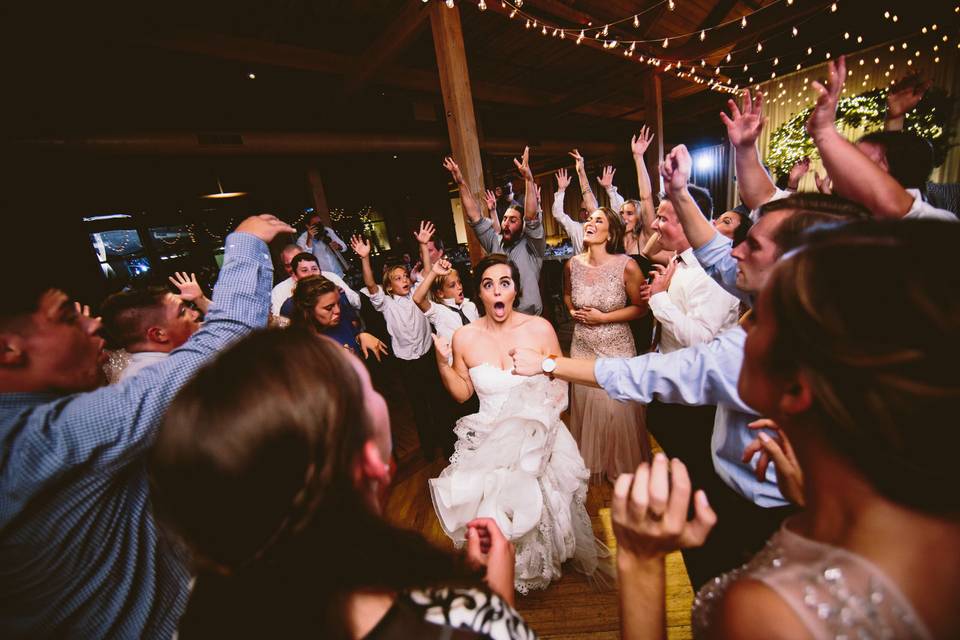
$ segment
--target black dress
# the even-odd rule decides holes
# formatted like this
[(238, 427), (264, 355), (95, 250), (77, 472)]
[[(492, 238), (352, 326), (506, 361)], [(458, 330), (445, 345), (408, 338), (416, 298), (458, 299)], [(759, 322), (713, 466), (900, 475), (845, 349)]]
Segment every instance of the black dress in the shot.
[[(653, 314), (648, 312), (645, 316), (630, 322), (631, 329), (636, 347), (638, 355), (646, 353), (650, 350), (653, 334), (653, 325), (654, 321)], [(648, 278), (652, 270), (652, 263), (647, 257), (640, 254), (633, 254), (629, 256), (633, 258), (641, 269), (644, 279)]]

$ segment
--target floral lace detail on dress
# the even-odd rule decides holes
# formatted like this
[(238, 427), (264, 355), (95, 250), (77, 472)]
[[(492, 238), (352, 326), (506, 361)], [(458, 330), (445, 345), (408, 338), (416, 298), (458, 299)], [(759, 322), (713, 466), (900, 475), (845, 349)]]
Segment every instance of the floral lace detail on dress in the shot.
[(932, 637), (910, 603), (895, 585), (875, 566), (864, 558), (846, 550), (802, 537), (783, 526), (770, 540), (765, 547), (744, 566), (716, 578), (702, 587), (695, 597), (692, 620), (695, 637), (705, 637), (716, 612), (716, 607), (732, 584), (741, 579), (757, 580), (775, 591), (794, 611), (815, 639), (928, 639)]

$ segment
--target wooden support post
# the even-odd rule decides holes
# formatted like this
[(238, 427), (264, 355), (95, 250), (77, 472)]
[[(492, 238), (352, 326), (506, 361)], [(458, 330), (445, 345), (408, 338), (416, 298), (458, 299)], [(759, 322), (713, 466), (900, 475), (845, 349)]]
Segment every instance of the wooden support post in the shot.
[[(441, 2), (433, 2), (430, 8), (430, 19), (447, 125), (453, 157), (460, 167), (465, 180), (481, 207), (483, 202), (484, 183), (477, 129), (458, 5), (451, 9)], [(467, 234), (471, 260), (475, 265), (484, 254), (472, 229)]]
[(659, 74), (651, 71), (645, 78), (644, 85), (645, 123), (654, 135), (652, 143), (645, 155), (645, 159), (654, 194), (661, 192), (661, 183), (659, 169), (659, 163), (663, 160), (664, 150), (664, 136), (662, 98), (661, 79)]
[(328, 205), (322, 180), (319, 170), (316, 167), (308, 169), (307, 176), (310, 187), (316, 214), (320, 216), (324, 225), (331, 226), (331, 222)]

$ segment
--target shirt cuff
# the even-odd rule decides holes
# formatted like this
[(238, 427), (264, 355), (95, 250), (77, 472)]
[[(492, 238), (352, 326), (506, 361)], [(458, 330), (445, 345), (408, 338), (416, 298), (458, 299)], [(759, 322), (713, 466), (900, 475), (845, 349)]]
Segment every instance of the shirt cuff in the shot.
[(672, 305), (672, 303), (667, 292), (663, 291), (652, 296), (649, 300), (648, 304), (651, 311), (658, 320), (663, 316), (667, 306)]

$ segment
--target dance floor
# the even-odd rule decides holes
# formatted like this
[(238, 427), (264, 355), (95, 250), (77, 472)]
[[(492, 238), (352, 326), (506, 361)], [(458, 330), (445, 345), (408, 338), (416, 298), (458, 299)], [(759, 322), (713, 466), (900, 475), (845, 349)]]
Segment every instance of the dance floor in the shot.
[[(556, 639), (588, 638), (609, 639), (619, 638), (619, 615), (617, 595), (614, 587), (598, 588), (568, 565), (564, 567), (564, 576), (545, 590), (517, 596), (517, 608), (541, 638)], [(385, 389), (390, 405), (398, 467), (387, 505), (387, 517), (397, 525), (415, 530), (439, 546), (452, 549), (452, 545), (440, 527), (432, 506), (427, 485), (428, 478), (437, 476), (446, 464), (445, 460), (425, 461), (419, 450), (416, 433), (407, 403), (392, 398), (397, 388)], [(667, 560), (667, 588), (666, 601), (668, 636), (671, 640), (692, 637), (690, 627), (690, 611), (693, 595), (681, 555), (675, 552)], [(612, 493), (612, 485), (591, 485), (588, 495), (588, 509), (593, 523), (595, 535), (615, 550), (609, 511)], [(565, 346), (569, 344), (569, 334), (561, 330), (560, 337)]]

